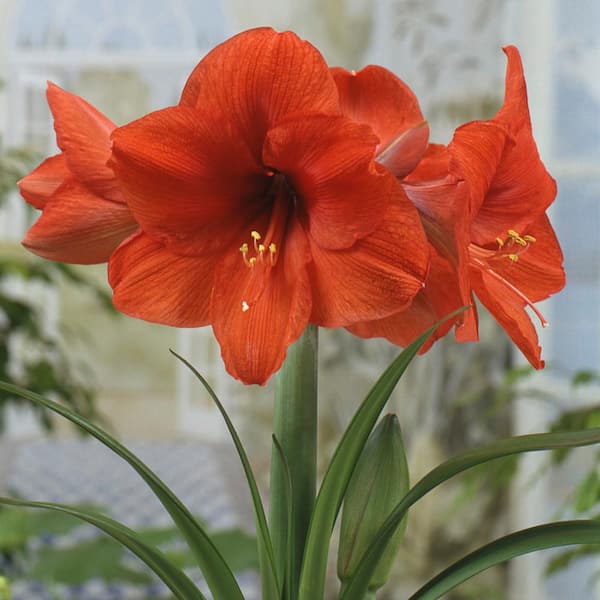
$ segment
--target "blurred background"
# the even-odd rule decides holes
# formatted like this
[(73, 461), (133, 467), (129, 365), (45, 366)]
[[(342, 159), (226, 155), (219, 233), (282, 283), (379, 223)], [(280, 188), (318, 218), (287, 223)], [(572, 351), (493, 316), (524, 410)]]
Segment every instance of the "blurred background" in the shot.
[[(496, 325), (482, 314), (482, 341), (476, 345), (458, 345), (448, 338), (414, 363), (389, 407), (400, 416), (413, 480), (461, 449), (512, 434), (592, 426), (600, 419), (598, 387), (600, 363), (600, 86), (596, 73), (600, 58), (600, 4), (595, 0), (303, 0), (52, 0), (0, 0), (0, 377), (66, 401), (157, 459), (167, 456), (161, 468), (192, 489), (205, 461), (217, 461), (207, 493), (213, 500), (207, 519), (220, 528), (238, 527), (251, 533), (251, 519), (224, 429), (208, 398), (167, 352), (174, 347), (205, 373), (240, 429), (265, 489), (268, 482), (272, 396), (269, 388), (246, 388), (226, 376), (210, 329), (177, 331), (119, 316), (111, 308), (104, 266), (75, 268), (44, 263), (26, 254), (18, 242), (35, 217), (15, 191), (15, 181), (57, 148), (45, 96), (47, 79), (83, 97), (119, 125), (176, 102), (188, 74), (205, 52), (237, 31), (260, 25), (293, 30), (317, 46), (330, 64), (357, 70), (370, 63), (383, 64), (401, 77), (416, 92), (436, 142), (448, 143), (455, 128), (468, 120), (491, 118), (502, 103), (505, 63), (502, 45), (518, 45), (525, 67), (534, 132), (542, 157), (560, 187), (551, 215), (564, 251), (568, 283), (564, 292), (540, 306), (551, 326), (541, 333), (547, 370), (533, 375)], [(412, 513), (395, 574), (380, 598), (405, 599), (420, 583), (463, 554), (508, 531), (557, 518), (600, 514), (600, 474), (594, 449), (501, 462), (456, 481), (423, 500)], [(113, 468), (69, 428), (7, 396), (0, 396), (0, 489), (46, 500), (71, 486), (76, 502), (101, 501), (92, 478)], [(593, 547), (572, 551), (535, 554), (479, 576), (450, 595), (451, 599), (546, 600), (600, 598), (597, 577), (600, 560)], [(378, 340), (360, 341), (341, 331), (321, 332), (321, 448), (324, 462), (363, 395), (398, 349)], [(3, 534), (0, 510), (0, 552), (8, 556), (14, 578), (27, 580), (26, 561), (39, 561), (39, 528), (33, 527), (12, 547)], [(59, 586), (47, 597), (45, 584), (36, 588), (37, 597), (118, 598), (116, 588), (75, 588), (46, 563), (44, 577)], [(198, 510), (206, 506), (206, 496), (197, 496)], [(77, 452), (80, 460), (69, 464), (68, 453)], [(153, 526), (153, 513), (142, 523)], [(146, 587), (140, 598), (153, 597)], [(248, 590), (256, 585), (250, 572)]]

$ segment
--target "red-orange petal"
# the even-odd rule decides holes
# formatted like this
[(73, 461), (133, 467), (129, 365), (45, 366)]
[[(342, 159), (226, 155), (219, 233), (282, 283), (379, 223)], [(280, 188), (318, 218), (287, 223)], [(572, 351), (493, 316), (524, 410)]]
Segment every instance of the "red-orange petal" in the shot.
[(240, 130), (248, 133), (253, 141), (252, 148), (259, 152), (265, 132), (288, 114), (307, 111), (340, 112), (337, 89), (325, 61), (317, 49), (291, 32), (278, 33), (269, 28), (258, 28), (238, 34), (215, 48), (199, 63), (190, 76), (182, 93), (180, 104), (195, 107), (225, 115), (239, 126)]
[(429, 127), (428, 122), (424, 121), (403, 132), (381, 152), (377, 155), (377, 162), (383, 165), (394, 175), (399, 178), (403, 178), (414, 170), (421, 160), (427, 147), (429, 136)]
[(175, 254), (158, 242), (142, 232), (138, 232), (123, 243), (113, 254), (109, 262), (109, 282), (113, 290), (113, 303), (118, 310), (135, 318), (177, 327), (198, 327), (210, 324), (209, 310), (216, 256), (208, 254), (201, 256), (184, 256)]
[(538, 302), (561, 290), (565, 284), (565, 273), (563, 267), (563, 257), (561, 249), (548, 217), (544, 214), (538, 220), (523, 231), (523, 235), (532, 236), (536, 241), (530, 244), (523, 252), (518, 254), (518, 260), (514, 263), (506, 255), (494, 257), (488, 261), (491, 268), (503, 278), (522, 292), (531, 302)]
[(504, 285), (496, 278), (480, 269), (471, 268), (471, 279), (473, 290), (482, 303), (494, 317), (525, 356), (534, 368), (539, 369), (544, 368), (544, 362), (541, 358), (541, 347), (539, 346), (537, 332), (525, 308), (525, 303), (521, 297), (508, 287)]
[[(420, 335), (444, 317), (461, 306), (462, 302), (457, 288), (456, 275), (453, 265), (449, 261), (441, 257), (432, 247), (430, 269), (425, 286), (415, 297), (410, 306), (405, 310), (387, 317), (373, 321), (359, 323), (348, 328), (351, 333), (364, 338), (383, 337), (400, 346), (405, 347)], [(420, 353), (425, 353), (436, 340), (443, 338), (461, 317), (457, 317), (444, 323), (436, 329), (421, 349)]]
[(445, 179), (450, 174), (450, 157), (447, 146), (440, 144), (429, 144), (423, 156), (415, 169), (403, 179), (407, 182), (426, 182)]
[(113, 132), (113, 153), (110, 163), (116, 174), (130, 209), (143, 230), (162, 242), (178, 249), (185, 247), (191, 252), (201, 253), (207, 249), (225, 247), (231, 242), (230, 235), (240, 235), (236, 225), (248, 220), (263, 208), (263, 197), (268, 178), (234, 127), (226, 120), (191, 107), (172, 107), (156, 111)]
[[(543, 214), (556, 196), (556, 184), (545, 168), (540, 158), (532, 133), (527, 98), (526, 87), (521, 60), (517, 49), (511, 46), (504, 49), (508, 58), (506, 75), (504, 103), (498, 114), (487, 124), (494, 124), (505, 129), (510, 136), (506, 143), (496, 168), (490, 172), (493, 176), (479, 206), (475, 206), (472, 239), (476, 244), (483, 245), (494, 241), (496, 237), (505, 237), (507, 230), (511, 229), (521, 233), (524, 227)], [(475, 134), (486, 138), (486, 133), (476, 126)]]
[(45, 160), (29, 174), (23, 178), (18, 183), (18, 187), (23, 198), (34, 207), (38, 209), (43, 209), (47, 202), (60, 185), (72, 176), (67, 166), (64, 154), (61, 153), (48, 158)]
[(223, 360), (230, 374), (247, 384), (264, 384), (273, 373), (279, 369), (284, 360), (288, 346), (298, 338), (307, 325), (311, 308), (311, 294), (306, 265), (309, 258), (306, 237), (298, 221), (294, 219), (289, 226), (277, 262), (273, 268), (258, 265), (251, 269), (245, 265), (237, 249), (228, 254), (217, 269), (211, 307), (214, 333), (221, 347)]
[[(353, 120), (370, 125), (381, 141), (377, 153), (380, 154), (406, 131), (420, 124), (424, 121), (416, 96), (405, 83), (390, 71), (380, 66), (370, 65), (357, 72), (350, 72), (341, 68), (332, 68), (331, 71), (339, 91), (341, 111)], [(425, 150), (426, 142), (421, 149)]]
[(70, 93), (49, 82), (47, 92), (47, 99), (54, 118), (54, 125), (58, 145), (64, 153), (68, 167), (78, 180), (90, 188), (94, 193), (107, 199), (119, 202), (123, 201), (112, 171), (106, 164), (111, 152), (110, 134), (116, 125), (91, 105), (80, 97)]
[(310, 322), (327, 327), (349, 326), (355, 323), (382, 318), (405, 309), (423, 286), (428, 268), (429, 250), (417, 213), (400, 190), (389, 206), (380, 227), (370, 235), (360, 240), (351, 248), (340, 250), (325, 250), (309, 238), (313, 261), (309, 267), (313, 292), (313, 310)]
[(137, 229), (137, 225), (133, 219), (126, 205), (101, 198), (90, 192), (86, 187), (72, 179), (61, 186), (46, 204), (41, 215), (37, 221), (29, 230), (23, 242), (24, 246), (32, 252), (47, 259), (74, 264), (93, 264), (106, 262), (111, 254), (122, 241)]
[(313, 240), (322, 247), (332, 249), (348, 248), (357, 240), (372, 232), (380, 223), (397, 184), (391, 174), (374, 163), (374, 152), (377, 140), (368, 126), (358, 124), (343, 116), (305, 115), (301, 117), (287, 119), (268, 132), (263, 153), (263, 163), (285, 175), (307, 216), (308, 231)]

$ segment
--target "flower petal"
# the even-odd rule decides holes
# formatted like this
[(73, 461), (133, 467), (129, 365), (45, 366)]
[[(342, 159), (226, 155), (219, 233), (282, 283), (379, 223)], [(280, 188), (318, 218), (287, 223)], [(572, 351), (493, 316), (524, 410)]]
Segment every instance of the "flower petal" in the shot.
[(398, 178), (402, 178), (409, 174), (419, 163), (426, 149), (429, 136), (429, 127), (428, 122), (424, 121), (403, 132), (380, 153), (377, 155), (377, 161), (388, 169), (393, 174)]
[[(504, 238), (509, 229), (521, 233), (525, 226), (542, 215), (556, 197), (556, 184), (545, 168), (541, 160), (532, 134), (523, 69), (517, 48), (507, 47), (505, 51), (508, 57), (504, 103), (498, 114), (490, 122), (468, 124), (458, 130), (451, 145), (451, 154), (459, 153), (466, 143), (472, 147), (481, 147), (480, 160), (474, 161), (471, 156), (457, 157), (465, 171), (472, 165), (489, 181), (486, 188), (476, 187), (473, 208), (472, 241), (482, 246), (491, 243), (498, 237)], [(507, 140), (503, 145), (498, 135), (491, 133), (494, 125), (507, 131)], [(489, 160), (483, 160), (483, 145), (488, 147), (486, 155), (495, 159), (501, 150), (500, 158), (494, 167)]]
[(343, 116), (306, 115), (300, 118), (289, 118), (268, 132), (263, 153), (263, 160), (266, 165), (283, 173), (299, 200), (307, 215), (308, 231), (313, 240), (324, 248), (336, 249), (349, 247), (357, 240), (372, 232), (380, 223), (397, 183), (391, 175), (374, 162), (374, 151), (377, 140), (368, 126), (358, 124)]
[(413, 171), (405, 177), (404, 181), (409, 182), (425, 182), (444, 179), (449, 175), (450, 171), (449, 165), (450, 157), (447, 146), (440, 144), (429, 144), (421, 160)]
[(72, 177), (66, 163), (65, 157), (62, 153), (46, 159), (33, 171), (18, 182), (18, 187), (23, 198), (34, 207), (38, 209), (43, 209), (49, 199), (60, 185), (67, 179)]
[(190, 76), (182, 93), (180, 104), (195, 107), (225, 115), (237, 124), (244, 135), (248, 133), (253, 141), (250, 147), (259, 152), (265, 132), (288, 114), (308, 111), (339, 112), (339, 106), (337, 89), (325, 61), (317, 49), (291, 32), (278, 33), (269, 28), (258, 28), (238, 34), (215, 48), (199, 63)]
[(101, 198), (90, 192), (86, 187), (72, 179), (61, 186), (46, 204), (41, 215), (37, 221), (29, 230), (22, 243), (26, 248), (39, 256), (56, 261), (77, 264), (92, 264), (106, 262), (111, 254), (122, 241), (137, 229), (137, 225), (133, 219), (126, 205)]
[(527, 358), (533, 367), (540, 369), (544, 367), (544, 362), (541, 358), (541, 348), (538, 343), (537, 333), (525, 308), (526, 304), (520, 296), (489, 273), (477, 268), (471, 268), (471, 278), (473, 290), (477, 296)]
[[(425, 286), (422, 290), (418, 292), (410, 306), (404, 311), (374, 321), (359, 323), (347, 328), (354, 334), (362, 338), (383, 337), (400, 346), (405, 347), (425, 331), (451, 312), (462, 306), (456, 283), (456, 275), (453, 265), (431, 248), (431, 257), (430, 268)], [(456, 318), (446, 322), (438, 328), (421, 349), (420, 353), (424, 353), (439, 339), (445, 336), (460, 318)]]
[(298, 338), (307, 325), (311, 307), (311, 295), (306, 266), (309, 259), (306, 236), (296, 218), (289, 226), (281, 253), (274, 267), (256, 265), (253, 269), (245, 265), (236, 249), (218, 266), (211, 306), (214, 333), (221, 347), (223, 360), (230, 374), (247, 384), (253, 383), (264, 384), (273, 373), (279, 369), (286, 355), (287, 347)]
[[(215, 248), (226, 247), (231, 241), (228, 235), (240, 235), (235, 223), (246, 221), (261, 210), (267, 177), (262, 169), (232, 125), (217, 115), (211, 115), (190, 107), (174, 107), (154, 112), (113, 132), (113, 153), (110, 163), (116, 174), (130, 209), (144, 231), (166, 244), (178, 249), (193, 242), (201, 242), (200, 251), (204, 252), (211, 243)], [(228, 227), (224, 226), (223, 219), (227, 219)], [(226, 238), (219, 239), (217, 232)]]
[[(339, 91), (341, 111), (353, 120), (370, 125), (381, 141), (376, 154), (381, 153), (406, 131), (424, 122), (417, 98), (406, 84), (390, 71), (380, 66), (370, 65), (357, 72), (350, 72), (340, 68), (332, 68), (331, 71)], [(426, 144), (421, 148), (424, 152)]]
[(193, 256), (185, 256), (177, 255), (143, 232), (139, 232), (123, 243), (113, 254), (109, 262), (109, 282), (113, 290), (113, 303), (118, 310), (133, 317), (149, 321), (177, 327), (198, 327), (210, 324), (209, 310), (216, 259), (215, 255)]
[(490, 267), (504, 279), (521, 291), (531, 302), (537, 302), (545, 299), (562, 289), (565, 284), (565, 275), (563, 267), (563, 255), (548, 217), (544, 214), (537, 221), (526, 229), (523, 233), (532, 236), (535, 240), (523, 252), (518, 254), (518, 261), (514, 262), (507, 259), (507, 256), (496, 256), (488, 261)]
[(80, 97), (69, 93), (49, 81), (47, 92), (47, 97), (53, 116), (58, 145), (64, 153), (68, 167), (74, 175), (97, 195), (118, 202), (123, 201), (112, 171), (106, 164), (111, 152), (110, 135), (115, 126), (109, 119)]
[(309, 267), (313, 289), (313, 308), (311, 322), (327, 327), (349, 326), (355, 323), (382, 318), (405, 309), (423, 286), (428, 268), (429, 250), (416, 212), (400, 189), (384, 216), (381, 226), (370, 235), (360, 240), (349, 249), (333, 250), (324, 249), (309, 237), (313, 262)]

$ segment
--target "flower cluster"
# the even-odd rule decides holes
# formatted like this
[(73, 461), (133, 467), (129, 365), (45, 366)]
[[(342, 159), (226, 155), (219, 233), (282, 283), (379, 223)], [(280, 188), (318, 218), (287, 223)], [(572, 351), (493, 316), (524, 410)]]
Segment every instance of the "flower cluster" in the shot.
[(48, 97), (61, 153), (48, 159), (19, 183), (23, 198), (43, 212), (22, 243), (34, 253), (53, 260), (84, 264), (106, 262), (116, 308), (137, 318), (179, 327), (212, 326), (229, 372), (246, 383), (263, 383), (282, 365), (287, 349), (310, 323), (325, 327), (345, 327), (360, 337), (383, 336), (402, 346), (456, 308), (472, 305), (466, 313), (440, 328), (429, 345), (455, 327), (458, 341), (477, 340), (477, 315), (473, 295), (480, 299), (536, 368), (543, 367), (535, 329), (526, 309), (546, 323), (534, 304), (564, 287), (563, 256), (545, 212), (556, 195), (555, 183), (541, 163), (532, 134), (522, 67), (517, 48), (507, 47), (508, 64), (504, 105), (492, 120), (467, 123), (457, 129), (449, 146), (428, 144), (429, 130), (414, 93), (399, 79), (383, 67), (369, 66), (357, 73), (329, 67), (315, 48), (292, 33), (262, 28), (241, 33), (215, 48), (197, 65), (186, 83), (178, 105), (154, 112), (119, 128), (82, 99), (49, 83)]

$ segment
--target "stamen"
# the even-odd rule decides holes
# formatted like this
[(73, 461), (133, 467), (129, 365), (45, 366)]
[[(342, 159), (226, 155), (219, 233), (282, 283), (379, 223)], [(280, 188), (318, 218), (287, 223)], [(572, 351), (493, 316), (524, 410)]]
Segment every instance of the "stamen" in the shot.
[(504, 247), (504, 242), (501, 237), (497, 237), (496, 240), (497, 243), (499, 247), (499, 249), (502, 249), (503, 245)]
[(253, 242), (255, 251), (258, 252), (258, 246), (257, 242), (261, 239), (261, 235), (256, 231), (253, 230), (251, 233), (251, 237), (253, 238)]
[(534, 243), (537, 241), (535, 237), (530, 235), (524, 235), (523, 238), (526, 241), (530, 243)]
[(510, 254), (507, 255), (507, 256), (511, 261), (515, 263), (518, 262), (519, 258), (520, 257), (516, 254), (512, 253)]
[(276, 244), (272, 242), (269, 246), (270, 260), (272, 265), (276, 264), (275, 263), (275, 255), (277, 251)]
[(517, 295), (533, 312), (539, 320), (542, 327), (547, 328), (549, 324), (542, 314), (525, 294), (515, 286), (495, 271), (483, 261), (472, 254), (471, 255), (472, 260), (487, 273), (499, 281)]
[(251, 257), (248, 261), (248, 265), (251, 267), (253, 267), (255, 266), (257, 262), (257, 258), (255, 257)]

